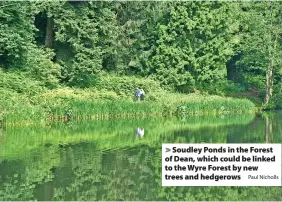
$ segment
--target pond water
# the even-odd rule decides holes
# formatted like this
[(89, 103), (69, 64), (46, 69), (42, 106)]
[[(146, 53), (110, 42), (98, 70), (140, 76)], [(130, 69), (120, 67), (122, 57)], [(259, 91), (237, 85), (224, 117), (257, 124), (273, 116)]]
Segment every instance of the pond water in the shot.
[(42, 200), (46, 201), (55, 200), (98, 200), (117, 201), (128, 200), (132, 201), (157, 200), (169, 200), (173, 201), (190, 200), (254, 200), (282, 200), (282, 187), (161, 187), (161, 153), (162, 143), (281, 143), (282, 131), (282, 112), (276, 112), (261, 115), (228, 115), (213, 117), (157, 118), (108, 120), (100, 121), (96, 120), (64, 123), (53, 123), (38, 125), (8, 127), (0, 129), (0, 200)]

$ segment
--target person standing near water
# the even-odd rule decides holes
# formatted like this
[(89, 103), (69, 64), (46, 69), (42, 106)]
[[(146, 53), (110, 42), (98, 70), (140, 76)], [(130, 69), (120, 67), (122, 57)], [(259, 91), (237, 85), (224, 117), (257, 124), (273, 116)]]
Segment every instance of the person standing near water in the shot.
[(136, 89), (135, 92), (135, 101), (138, 101), (140, 94), (140, 93), (139, 89)]
[(145, 93), (143, 89), (141, 89), (140, 92), (140, 99), (142, 102), (145, 98)]

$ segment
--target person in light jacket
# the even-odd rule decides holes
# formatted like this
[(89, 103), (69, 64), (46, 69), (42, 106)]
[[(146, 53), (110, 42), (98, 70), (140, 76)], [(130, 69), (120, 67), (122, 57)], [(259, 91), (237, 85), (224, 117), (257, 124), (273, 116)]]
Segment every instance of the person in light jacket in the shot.
[(140, 92), (140, 100), (143, 101), (144, 101), (145, 97), (145, 93), (143, 89), (141, 89)]

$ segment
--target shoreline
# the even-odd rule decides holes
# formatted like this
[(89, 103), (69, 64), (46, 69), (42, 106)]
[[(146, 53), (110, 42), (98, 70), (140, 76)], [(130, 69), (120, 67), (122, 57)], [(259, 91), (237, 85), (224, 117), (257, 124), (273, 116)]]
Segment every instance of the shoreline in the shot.
[(29, 120), (31, 121), (24, 121), (26, 120), (15, 122), (1, 122), (5, 124), (0, 124), (0, 128), (3, 127), (19, 127), (35, 125), (41, 124), (43, 125), (47, 124), (60, 123), (77, 123), (81, 121), (108, 121), (112, 120), (133, 119), (131, 118), (136, 119), (142, 118), (140, 119), (153, 118), (176, 118), (197, 117), (215, 117), (227, 115), (237, 116), (251, 114), (257, 115), (255, 114), (262, 113), (259, 111), (248, 111), (250, 112), (238, 113), (231, 113), (233, 112), (217, 114), (219, 113), (202, 113), (192, 114), (194, 113), (184, 115), (170, 114), (166, 114), (166, 115), (161, 112), (159, 113), (152, 113), (154, 114), (145, 113), (135, 114), (137, 113), (130, 114), (126, 113), (120, 114), (97, 114), (81, 116), (74, 116), (71, 118), (66, 117), (68, 116), (59, 116), (61, 115), (49, 117), (40, 122)]
[[(28, 98), (25, 103), (19, 99), (12, 105), (5, 107), (5, 105), (0, 106), (0, 123), (4, 121), (9, 122), (20, 122), (24, 121), (37, 122), (67, 121), (76, 120), (97, 120), (125, 118), (139, 117), (184, 116), (194, 116), (236, 114), (256, 113), (261, 112), (260, 108), (256, 107), (254, 103), (249, 100), (229, 97), (210, 95), (204, 95), (195, 93), (187, 94), (174, 93), (164, 94), (157, 94), (158, 100), (152, 100), (151, 94), (155, 95), (155, 93), (149, 94), (146, 100), (136, 102), (131, 100), (129, 96), (124, 98), (122, 97), (118, 97), (114, 99), (90, 99), (92, 94), (90, 93), (86, 96), (82, 94), (86, 92), (83, 90), (78, 93), (55, 95), (46, 97), (42, 97), (42, 94), (35, 97)], [(19, 98), (23, 97), (21, 94)]]

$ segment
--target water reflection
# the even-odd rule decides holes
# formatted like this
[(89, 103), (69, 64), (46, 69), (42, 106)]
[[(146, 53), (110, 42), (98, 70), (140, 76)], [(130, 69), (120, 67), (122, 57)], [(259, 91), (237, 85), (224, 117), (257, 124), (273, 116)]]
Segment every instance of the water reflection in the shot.
[[(280, 121), (282, 117), (282, 113), (276, 113), (270, 116), (257, 116), (249, 115), (217, 117), (187, 117), (181, 120), (176, 118), (169, 119), (165, 118), (157, 119), (130, 119), (106, 121), (89, 121), (77, 123), (73, 122), (69, 125), (62, 123), (56, 123), (46, 126), (8, 127), (5, 132), (5, 138), (1, 139), (1, 131), (0, 136), (0, 201), (13, 200), (23, 200), (60, 201), (64, 200), (73, 201), (95, 200), (108, 201), (124, 200), (137, 201), (150, 201), (154, 200), (173, 201), (220, 200), (218, 201), (233, 200), (250, 201), (265, 200), (269, 201), (282, 200), (282, 187), (161, 187), (161, 143), (263, 143), (268, 142), (281, 143), (282, 125)], [(144, 137), (146, 128), (146, 137), (141, 142), (137, 139)]]
[(273, 120), (271, 119), (266, 115), (264, 118), (265, 120), (265, 135), (266, 143), (272, 143), (273, 135), (272, 128), (272, 124)]
[(138, 137), (143, 138), (145, 132), (144, 128), (138, 128), (136, 129), (135, 130), (135, 135)]

